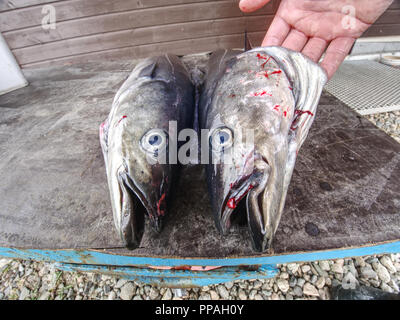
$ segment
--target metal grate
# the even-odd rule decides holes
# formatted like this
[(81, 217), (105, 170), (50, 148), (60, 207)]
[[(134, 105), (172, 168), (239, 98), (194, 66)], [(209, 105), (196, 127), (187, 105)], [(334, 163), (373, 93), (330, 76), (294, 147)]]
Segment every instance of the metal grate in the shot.
[(357, 61), (345, 61), (324, 88), (326, 90), (346, 104), (351, 108), (363, 115), (400, 110), (400, 69), (385, 65), (375, 61), (367, 60), (361, 60)]

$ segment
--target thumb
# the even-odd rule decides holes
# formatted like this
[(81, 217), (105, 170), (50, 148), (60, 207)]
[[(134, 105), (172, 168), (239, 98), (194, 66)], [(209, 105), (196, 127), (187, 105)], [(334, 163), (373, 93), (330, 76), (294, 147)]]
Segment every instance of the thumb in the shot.
[(259, 9), (271, 1), (269, 0), (240, 0), (239, 5), (240, 10), (243, 12), (252, 12)]

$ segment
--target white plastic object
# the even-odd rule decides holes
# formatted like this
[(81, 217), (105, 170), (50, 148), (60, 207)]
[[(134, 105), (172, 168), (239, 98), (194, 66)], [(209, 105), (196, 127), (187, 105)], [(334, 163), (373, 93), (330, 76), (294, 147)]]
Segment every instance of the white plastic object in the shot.
[(400, 56), (390, 55), (383, 55), (380, 62), (387, 65), (394, 66), (400, 66)]
[(0, 32), (0, 95), (4, 94), (6, 93), (28, 85), (28, 83), (20, 69), (18, 64), (3, 37)]

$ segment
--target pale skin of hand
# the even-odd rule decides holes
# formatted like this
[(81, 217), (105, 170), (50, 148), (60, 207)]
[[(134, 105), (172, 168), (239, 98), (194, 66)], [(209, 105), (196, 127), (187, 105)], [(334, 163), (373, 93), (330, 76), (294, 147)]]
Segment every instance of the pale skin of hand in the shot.
[[(351, 49), (354, 42), (363, 32), (369, 28), (390, 5), (394, 0), (282, 0), (262, 43), (262, 46), (280, 46), (301, 52), (317, 63), (325, 52), (325, 56), (320, 64), (327, 72), (328, 78), (332, 77)], [(252, 12), (266, 5), (271, 0), (241, 0), (239, 6), (242, 12)], [(351, 9), (347, 6), (352, 6), (355, 11), (352, 19), (348, 14)]]

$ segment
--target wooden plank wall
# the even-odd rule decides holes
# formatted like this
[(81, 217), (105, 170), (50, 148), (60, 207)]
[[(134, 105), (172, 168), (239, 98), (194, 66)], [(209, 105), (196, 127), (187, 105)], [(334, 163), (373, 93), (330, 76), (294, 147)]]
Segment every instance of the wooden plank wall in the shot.
[[(244, 15), (239, 9), (235, 0), (62, 0), (0, 0), (0, 30), (18, 61), (23, 68), (88, 61), (138, 58), (163, 52), (182, 54), (209, 51), (224, 47), (242, 47), (244, 30), (248, 31), (250, 38), (254, 44), (259, 44), (279, 4), (279, 0), (274, 0), (262, 9), (254, 13)], [(387, 35), (400, 35), (400, 0), (396, 0), (389, 10), (366, 32), (364, 36)], [(43, 30), (41, 23), (44, 16), (41, 9), (47, 4), (54, 6), (56, 13), (56, 29)]]

